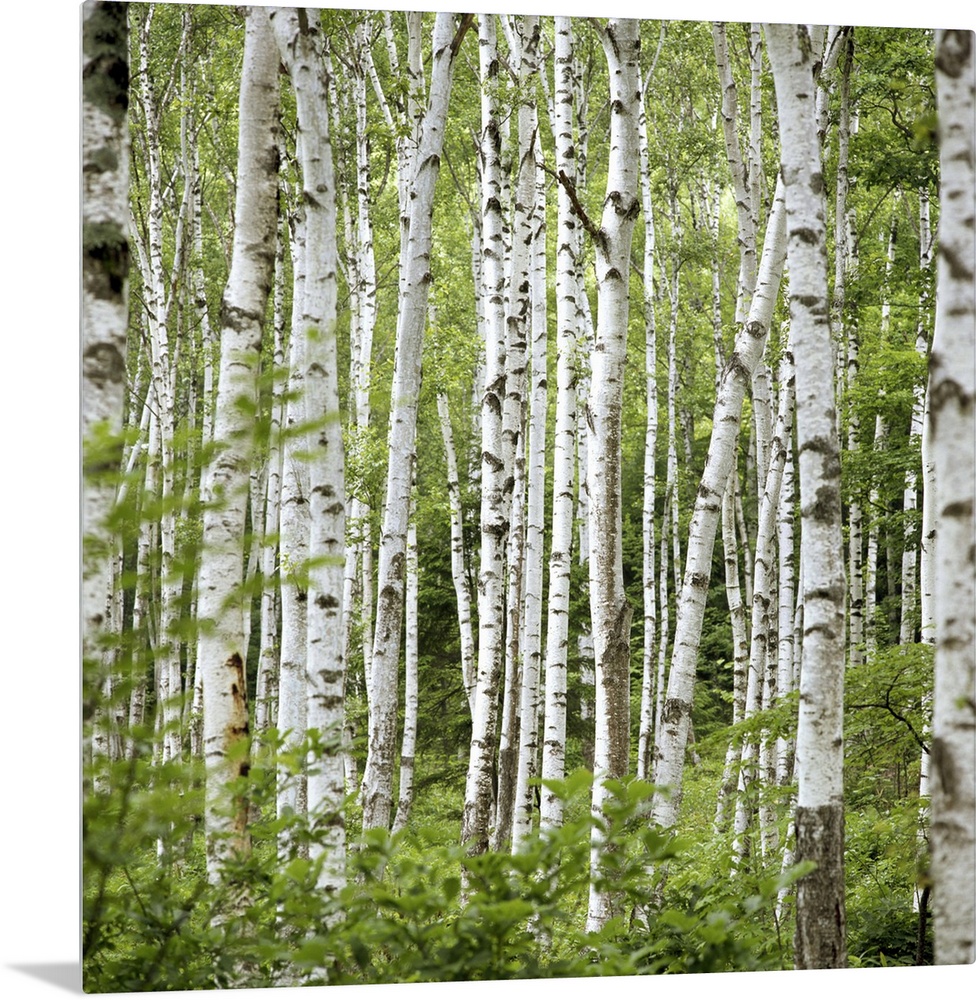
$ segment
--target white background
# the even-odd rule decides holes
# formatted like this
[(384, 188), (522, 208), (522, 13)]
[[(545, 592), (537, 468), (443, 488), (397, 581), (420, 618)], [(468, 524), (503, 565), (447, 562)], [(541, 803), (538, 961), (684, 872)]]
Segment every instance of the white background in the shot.
[[(80, 885), (78, 563), (78, 326), (80, 5), (74, 2), (25, 3), (5, 7), (2, 57), (3, 133), (0, 198), (0, 398), (4, 473), (1, 507), (6, 528), (0, 549), (0, 675), (3, 681), (0, 720), (0, 996), (15, 999), (80, 994)], [(670, 978), (492, 984), (330, 988), (329, 996), (357, 998), (482, 998), (503, 989), (508, 996), (538, 1000), (565, 996), (579, 987), (620, 998), (720, 995), (726, 998), (795, 995), (911, 992), (936, 997), (973, 996), (976, 967), (809, 973), (748, 973)], [(532, 9), (539, 12), (735, 20), (782, 20), (836, 23), (974, 27), (972, 3), (932, 2), (795, 2), (687, 0), (679, 4), (533, 2), (523, 5), (490, 3), (475, 7), (497, 11)], [(326, 990), (235, 990), (233, 998), (312, 998)], [(42, 700), (55, 707), (50, 724), (38, 728), (27, 721)], [(439, 3), (391, 3), (387, 7), (439, 7)]]

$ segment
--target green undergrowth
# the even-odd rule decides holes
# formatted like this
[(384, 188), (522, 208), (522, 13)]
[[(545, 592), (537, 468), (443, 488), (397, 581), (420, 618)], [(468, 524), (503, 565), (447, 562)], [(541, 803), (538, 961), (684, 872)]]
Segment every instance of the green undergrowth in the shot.
[[(177, 783), (177, 766), (119, 762), (103, 788), (86, 795), (83, 933), (84, 981), (87, 992), (172, 990), (214, 987), (453, 981), (719, 971), (789, 967), (790, 955), (784, 939), (771, 931), (777, 891), (800, 873), (734, 880), (715, 870), (710, 845), (666, 835), (647, 821), (651, 785), (632, 779), (614, 782), (604, 816), (594, 821), (588, 809), (592, 777), (583, 769), (551, 787), (563, 798), (566, 820), (557, 830), (533, 834), (519, 854), (491, 852), (472, 858), (458, 841), (449, 796), (426, 796), (429, 813), (418, 811), (408, 829), (395, 837), (377, 830), (349, 842), (347, 887), (331, 894), (317, 889), (318, 864), (307, 856), (315, 836), (300, 818), (275, 819), (273, 771), (256, 763), (249, 776), (252, 854), (226, 868), (218, 885), (207, 882), (200, 820), (203, 804), (199, 774)], [(590, 878), (590, 835), (595, 822), (605, 842), (595, 884), (612, 892), (614, 916), (598, 933), (584, 930)], [(291, 852), (279, 859), (277, 842), (288, 832)]]

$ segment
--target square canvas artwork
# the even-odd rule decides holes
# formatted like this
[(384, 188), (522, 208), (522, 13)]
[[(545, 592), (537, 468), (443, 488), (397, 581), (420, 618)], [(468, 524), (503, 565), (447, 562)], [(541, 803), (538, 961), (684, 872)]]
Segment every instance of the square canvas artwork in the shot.
[(573, 16), (88, 2), (82, 16), (83, 845), (82, 974), (87, 993), (405, 983), (972, 963), (974, 959), (974, 340), (973, 33), (961, 30)]

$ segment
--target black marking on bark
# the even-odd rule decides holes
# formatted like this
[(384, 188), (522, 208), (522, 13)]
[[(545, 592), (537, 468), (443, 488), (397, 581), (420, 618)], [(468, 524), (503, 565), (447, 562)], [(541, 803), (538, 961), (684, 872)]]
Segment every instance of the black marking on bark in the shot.
[(939, 782), (943, 796), (952, 803), (958, 793), (959, 777), (956, 764), (950, 749), (945, 740), (940, 737), (934, 737), (931, 742), (931, 759), (934, 772)]
[(119, 168), (119, 155), (117, 149), (107, 145), (90, 151), (83, 166), (83, 173), (97, 174), (115, 171)]
[(958, 79), (965, 70), (972, 54), (973, 31), (954, 29), (944, 31), (935, 55), (935, 67), (951, 78)]
[(820, 235), (818, 231), (807, 227), (800, 227), (790, 231), (790, 238), (796, 238), (808, 245), (817, 245), (820, 241)]
[[(730, 357), (726, 365), (726, 370), (729, 375), (740, 380), (748, 380), (751, 376), (751, 369), (743, 361), (739, 352), (734, 351)], [(738, 416), (732, 416), (734, 420), (738, 421)]]
[(972, 282), (974, 273), (971, 260), (960, 256), (950, 247), (940, 244), (939, 252), (949, 269), (950, 277), (954, 280)]
[(220, 317), (220, 324), (223, 329), (231, 329), (237, 332), (243, 332), (260, 325), (264, 318), (262, 314), (230, 304), (225, 297), (221, 302)]
[(125, 362), (121, 353), (115, 345), (103, 341), (89, 347), (84, 351), (83, 366), (85, 379), (100, 389), (106, 385), (117, 385), (123, 381), (125, 373)]
[(840, 491), (836, 485), (825, 485), (817, 489), (815, 502), (805, 511), (816, 521), (829, 523), (839, 519), (841, 511), (841, 502)]
[(972, 517), (973, 513), (973, 501), (969, 499), (966, 500), (956, 501), (946, 505), (942, 511), (942, 516), (947, 517), (959, 518), (966, 517)]
[[(929, 417), (933, 433), (937, 430), (938, 418), (943, 408), (954, 400), (963, 411), (973, 406), (973, 398), (960, 383), (951, 378), (935, 379), (930, 380), (930, 398)], [(931, 374), (944, 366), (942, 357), (936, 353), (930, 356), (929, 370)]]
[(85, 257), (84, 280), (86, 289), (93, 297), (104, 300), (118, 299), (122, 296), (129, 269), (129, 244), (122, 226), (115, 222), (85, 223), (83, 230), (83, 250)]
[(640, 204), (637, 198), (632, 195), (628, 195), (618, 191), (614, 191), (610, 193), (609, 198), (614, 208), (615, 213), (620, 216), (629, 221), (637, 218), (640, 212)]
[(708, 574), (704, 573), (696, 573), (691, 575), (690, 582), (692, 587), (697, 590), (703, 591), (707, 591), (710, 583), (710, 578)]
[(482, 456), (482, 460), (490, 466), (492, 471), (496, 473), (500, 471), (504, 468), (504, 463), (502, 459), (487, 451), (483, 451)]
[(83, 50), (88, 59), (83, 68), (83, 90), (84, 100), (106, 112), (116, 123), (122, 123), (127, 112), (129, 85), (127, 11), (128, 3), (94, 3), (92, 13), (85, 19), (83, 27)]
[(691, 705), (687, 702), (681, 699), (675, 698), (667, 698), (663, 707), (662, 714), (662, 722), (665, 724), (672, 724), (689, 715), (691, 711)]
[[(390, 563), (390, 579), (394, 581), (402, 581), (404, 577), (405, 557), (402, 552), (397, 552), (392, 557)], [(399, 587), (394, 592), (399, 599)], [(384, 592), (388, 591), (392, 588), (388, 586), (384, 588)]]
[(841, 584), (836, 584), (825, 587), (813, 588), (804, 592), (804, 599), (808, 601), (817, 600), (825, 600), (837, 604), (843, 602), (845, 595), (845, 587)]
[(317, 607), (324, 610), (336, 609), (340, 606), (340, 602), (332, 595), (321, 594), (314, 600)]

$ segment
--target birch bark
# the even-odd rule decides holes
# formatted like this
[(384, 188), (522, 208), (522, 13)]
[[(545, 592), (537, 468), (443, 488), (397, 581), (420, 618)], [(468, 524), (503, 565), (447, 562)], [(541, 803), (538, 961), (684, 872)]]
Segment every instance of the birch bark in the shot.
[(409, 210), (401, 236), (402, 269), (388, 439), (389, 462), (377, 574), (378, 597), (371, 672), (374, 695), (368, 738), (368, 754), (363, 777), (363, 829), (389, 827), (392, 802), (393, 768), (397, 726), (397, 679), (404, 598), (407, 521), (421, 373), (421, 356), (430, 280), (433, 198), (439, 167), (455, 57), (472, 17), (466, 14), (457, 28), (452, 13), (438, 13), (433, 30), (432, 65), (428, 102), (420, 125), (419, 144), (409, 174)]
[(782, 187), (779, 183), (766, 231), (757, 284), (746, 325), (738, 332), (732, 354), (727, 361), (716, 402), (709, 450), (689, 530), (688, 553), (680, 598), (672, 661), (661, 727), (655, 742), (655, 784), (662, 787), (654, 795), (652, 813), (655, 821), (669, 830), (674, 825), (680, 799), (685, 751), (687, 746), (696, 667), (716, 529), (721, 511), (721, 498), (732, 474), (743, 399), (754, 369), (763, 352), (785, 258), (786, 215)]
[[(611, 81), (610, 157), (601, 227), (596, 235), (595, 261), (598, 295), (598, 320), (592, 362), (591, 392), (587, 403), (590, 510), (590, 609), (595, 651), (596, 722), (594, 752), (594, 781), (591, 808), (595, 817), (601, 817), (607, 794), (605, 779), (623, 777), (629, 768), (629, 693), (631, 608), (624, 591), (622, 557), (621, 434), (624, 360), (626, 355), (629, 303), (630, 252), (635, 222), (640, 210), (637, 170), (639, 143), (638, 122), (641, 98), (639, 21), (631, 19), (610, 19), (601, 35)], [(601, 929), (614, 913), (614, 893), (591, 880), (587, 925), (588, 930)], [(603, 837), (595, 826), (591, 842), (591, 874), (598, 875)]]
[(480, 151), (482, 183), (483, 290), (486, 332), (484, 393), (481, 410), (481, 547), (478, 590), (478, 625), (477, 684), (461, 837), (473, 853), (483, 853), (488, 844), (498, 689), (503, 665), (504, 581), (505, 546), (510, 520), (505, 499), (505, 464), (503, 460), (502, 423), (506, 383), (506, 346), (504, 314), (505, 254), (501, 204), (501, 141), (497, 96), (499, 62), (494, 15), (481, 15), (479, 23), (479, 47), (482, 127)]
[(329, 128), (327, 77), (317, 28), (294, 8), (273, 8), (270, 15), (282, 63), (290, 76), (295, 94), (301, 142), (301, 162), (305, 213), (306, 265), (300, 329), (293, 332), (306, 341), (305, 395), (309, 450), (308, 461), (310, 526), (307, 575), (305, 675), (307, 680), (306, 726), (323, 741), (320, 750), (310, 749), (307, 772), (308, 811), (313, 835), (310, 850), (312, 860), (325, 856), (318, 880), (319, 888), (335, 892), (345, 884), (344, 765), (340, 745), (343, 734), (345, 673), (342, 643), (342, 608), (345, 531), (345, 475), (339, 403), (336, 328), (337, 267), (335, 182)]
[[(529, 284), (532, 206), (535, 184), (532, 138), (528, 133), (529, 114), (527, 105), (521, 103), (518, 117), (518, 169), (513, 210), (513, 234), (506, 285), (506, 375), (502, 430), (502, 454), (506, 472), (506, 490), (510, 507), (508, 535), (504, 682), (497, 773), (496, 827), (492, 843), (497, 850), (508, 844), (513, 816), (520, 736), (523, 659), (522, 643), (525, 605), (525, 545), (527, 526), (526, 492), (527, 478), (526, 456), (528, 347), (531, 300)], [(516, 39), (514, 53), (521, 53), (522, 43)], [(503, 167), (502, 181), (510, 175)]]
[[(83, 459), (81, 612), (82, 616), (82, 652), (86, 680), (105, 697), (109, 693), (111, 658), (101, 641), (122, 627), (117, 615), (113, 616), (113, 556), (116, 544), (108, 522), (115, 500), (114, 475), (120, 470), (122, 457), (121, 428), (125, 397), (129, 243), (128, 238), (128, 38), (126, 4), (88, 2), (83, 5), (82, 161), (83, 173), (82, 266), (82, 330), (81, 442)], [(92, 757), (111, 756), (108, 740), (110, 698), (102, 697), (93, 722)]]
[(936, 31), (936, 81), (939, 116), (942, 214), (940, 222), (935, 333), (929, 371), (931, 449), (938, 485), (936, 519), (936, 653), (931, 755), (931, 862), (934, 887), (935, 957), (937, 964), (971, 964), (976, 956), (976, 896), (974, 856), (976, 840), (976, 735), (976, 594), (974, 590), (974, 440), (974, 404), (976, 368), (974, 270), (976, 259), (976, 203), (974, 113), (976, 82), (972, 31)]
[(413, 803), (415, 755), (418, 713), (418, 680), (419, 623), (418, 616), (419, 588), (417, 537), (415, 515), (412, 514), (408, 529), (406, 561), (406, 585), (405, 608), (406, 632), (405, 641), (404, 720), (401, 750), (397, 808), (391, 832), (395, 834), (407, 827)]
[[(550, 560), (546, 642), (544, 726), (541, 771), (542, 780), (562, 780), (565, 775), (566, 712), (570, 585), (573, 531), (573, 494), (575, 485), (577, 298), (580, 293), (576, 283), (577, 259), (580, 247), (579, 232), (566, 186), (560, 185), (557, 192), (556, 317), (557, 335), (555, 436), (554, 440)], [(555, 86), (553, 124), (557, 172), (564, 172), (575, 185), (576, 169), (573, 136), (573, 38), (572, 19), (564, 16), (555, 18)], [(562, 800), (543, 786), (539, 822), (544, 829), (558, 826), (562, 820)]]
[(203, 538), (198, 581), (198, 616), (200, 628), (197, 657), (203, 688), (204, 752), (207, 771), (206, 800), (207, 861), (209, 879), (219, 882), (223, 861), (249, 850), (245, 805), (235, 798), (231, 783), (248, 773), (249, 724), (247, 711), (245, 662), (247, 639), (243, 632), (242, 577), (250, 459), (253, 451), (248, 416), (256, 401), (256, 375), (264, 315), (273, 271), (277, 196), (278, 54), (266, 9), (249, 7), (246, 12), (245, 48), (241, 84), (236, 225), (231, 269), (222, 303), (220, 371), (214, 430), (215, 454), (207, 465), (203, 487)]
[(541, 149), (535, 95), (531, 89), (539, 70), (540, 22), (536, 15), (526, 15), (521, 22), (520, 85), (526, 92), (519, 113), (519, 133), (526, 136), (526, 150), (518, 167), (524, 176), (524, 193), (528, 200), (528, 267), (529, 313), (526, 319), (530, 342), (530, 385), (527, 428), (527, 490), (524, 553), (524, 594), (521, 695), (520, 700), (519, 745), (512, 838), (513, 850), (518, 850), (531, 830), (535, 796), (530, 781), (538, 775), (539, 688), (542, 664), (542, 617), (546, 455), (547, 379), (546, 224), (545, 188), (540, 182)]
[(451, 554), (452, 576), (458, 608), (458, 615), (461, 656), (462, 677), (470, 714), (474, 717), (476, 685), (476, 661), (472, 614), (472, 604), (465, 558), (463, 514), (456, 450), (447, 396), (439, 391), (437, 398), (438, 413), (447, 467), (451, 525)]
[[(283, 421), (281, 492), (279, 510), (279, 584), (281, 623), (279, 666), (277, 729), (282, 752), (294, 754), (305, 738), (307, 725), (306, 672), (309, 518), (309, 495), (308, 472), (304, 459), (308, 452), (305, 385), (306, 361), (306, 338), (301, 334), (304, 303), (306, 246), (304, 208), (299, 205), (289, 212), (290, 245), (292, 265), (292, 302), (289, 345), (288, 374)], [(277, 818), (284, 819), (293, 814), (305, 815), (307, 803), (304, 765), (294, 773), (292, 765), (279, 765), (276, 799)], [(290, 834), (283, 829), (279, 845), (283, 856), (289, 850)]]
[(657, 380), (657, 338), (654, 305), (655, 239), (654, 217), (650, 178), (650, 158), (645, 107), (642, 98), (639, 126), (641, 200), (644, 219), (643, 282), (643, 304), (645, 337), (644, 372), (647, 407), (644, 446), (642, 526), (643, 666), (637, 761), (637, 777), (647, 780), (650, 776), (652, 759), (655, 717), (654, 704), (656, 669), (655, 653), (657, 624), (656, 537), (655, 525), (656, 503), (656, 462), (658, 419)]
[(840, 452), (836, 421), (827, 282), (826, 228), (820, 146), (815, 127), (814, 52), (808, 30), (802, 25), (765, 25), (781, 123), (782, 171), (786, 191), (789, 239), (791, 336), (796, 367), (796, 399), (801, 515), (801, 551), (804, 616), (797, 751), (796, 859), (815, 861), (817, 869), (798, 883), (795, 961), (797, 968), (843, 967), (846, 963), (846, 930), (843, 871), (843, 672), (845, 660), (845, 584), (841, 522)]

